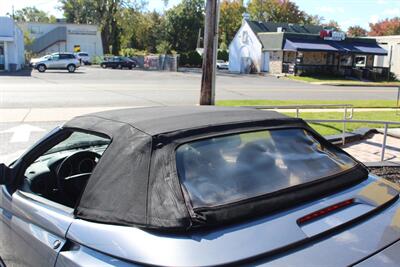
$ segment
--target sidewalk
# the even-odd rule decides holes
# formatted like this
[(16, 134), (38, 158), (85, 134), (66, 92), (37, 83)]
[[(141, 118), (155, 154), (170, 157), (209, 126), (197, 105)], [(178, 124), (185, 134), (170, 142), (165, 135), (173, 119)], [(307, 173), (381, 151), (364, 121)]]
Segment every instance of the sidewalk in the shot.
[[(373, 162), (381, 162), (381, 152), (382, 148), (383, 134), (375, 134), (372, 138), (351, 143), (343, 147), (344, 150), (353, 156), (357, 159), (364, 163)], [(392, 136), (387, 136), (384, 161), (389, 161), (393, 163), (398, 163), (400, 166), (400, 139)]]

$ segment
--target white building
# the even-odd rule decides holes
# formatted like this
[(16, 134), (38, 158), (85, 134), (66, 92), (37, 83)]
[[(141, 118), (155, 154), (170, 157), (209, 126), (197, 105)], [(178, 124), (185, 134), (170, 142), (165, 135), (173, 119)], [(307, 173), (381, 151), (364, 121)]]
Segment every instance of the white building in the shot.
[(41, 55), (50, 54), (56, 52), (87, 52), (91, 57), (96, 56), (103, 56), (103, 49), (101, 35), (97, 25), (81, 24), (53, 23), (40, 23), (28, 22), (26, 23), (19, 23), (19, 26), (24, 30), (28, 32), (33, 39), (33, 44), (27, 48), (36, 54)]
[(244, 18), (241, 27), (236, 34), (229, 46), (229, 70), (232, 72), (245, 73), (249, 73), (253, 67), (256, 72), (279, 72), (283, 65), (279, 62), (283, 59), (282, 45), (285, 40), (284, 33), (309, 34), (318, 34), (323, 27), (310, 25), (302, 25), (283, 23), (262, 22), (250, 21), (248, 15), (244, 14)]
[(11, 18), (7, 17), (0, 17), (0, 71), (9, 71), (18, 70), (22, 68), (25, 62), (24, 47), (24, 37), (23, 33), (19, 27), (15, 23)]
[[(229, 49), (229, 71), (238, 73), (265, 72), (278, 75), (285, 73), (298, 75), (309, 74), (359, 75), (361, 73), (363, 79), (380, 79), (387, 69), (381, 67), (379, 73), (374, 66), (374, 59), (377, 55), (382, 56), (387, 55), (387, 51), (379, 45), (375, 39), (357, 38), (346, 37), (345, 33), (325, 29), (321, 26), (252, 21), (245, 17), (241, 27), (230, 44)], [(356, 72), (352, 69), (363, 70)]]
[(382, 47), (388, 51), (388, 55), (386, 56), (376, 56), (375, 58), (375, 62), (374, 66), (379, 67), (390, 67), (390, 71), (394, 73), (397, 77), (399, 80), (400, 78), (400, 35), (396, 35), (394, 36), (378, 36), (374, 37), (377, 41), (381, 47)]

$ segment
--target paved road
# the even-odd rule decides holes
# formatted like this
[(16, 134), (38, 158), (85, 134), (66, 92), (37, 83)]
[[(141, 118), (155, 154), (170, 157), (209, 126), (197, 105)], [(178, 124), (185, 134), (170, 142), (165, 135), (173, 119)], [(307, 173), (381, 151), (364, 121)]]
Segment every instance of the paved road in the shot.
[[(201, 73), (177, 73), (135, 70), (118, 70), (83, 67), (77, 73), (71, 74), (64, 71), (48, 71), (44, 73), (33, 72), (28, 76), (0, 76), (0, 108), (36, 108), (59, 107), (134, 106), (165, 105), (189, 105), (198, 103), (201, 78)], [(334, 99), (340, 100), (359, 99), (395, 99), (397, 92), (395, 88), (336, 87), (330, 86), (314, 85), (282, 79), (270, 76), (246, 75), (233, 75), (226, 73), (220, 73), (217, 78), (216, 100), (239, 99)]]

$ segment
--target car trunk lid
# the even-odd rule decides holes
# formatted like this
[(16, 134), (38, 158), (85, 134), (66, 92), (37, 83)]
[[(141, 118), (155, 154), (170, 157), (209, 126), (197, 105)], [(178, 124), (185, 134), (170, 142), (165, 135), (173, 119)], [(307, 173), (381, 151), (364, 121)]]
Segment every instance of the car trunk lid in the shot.
[[(146, 231), (131, 227), (100, 224), (79, 220), (72, 224), (67, 235), (69, 239), (94, 249), (126, 260), (145, 264), (165, 266), (204, 266), (249, 263), (281, 266), (291, 264), (321, 265), (335, 259), (340, 253), (340, 259), (333, 265), (348, 265), (366, 257), (390, 243), (400, 238), (399, 228), (391, 227), (400, 225), (400, 216), (395, 217), (398, 207), (397, 200), (399, 190), (387, 181), (371, 178), (349, 189), (293, 209), (245, 223), (237, 224), (212, 230), (203, 230), (186, 234), (172, 234)], [(305, 223), (299, 223), (299, 219), (314, 213), (341, 203), (352, 198), (351, 204), (313, 219)]]

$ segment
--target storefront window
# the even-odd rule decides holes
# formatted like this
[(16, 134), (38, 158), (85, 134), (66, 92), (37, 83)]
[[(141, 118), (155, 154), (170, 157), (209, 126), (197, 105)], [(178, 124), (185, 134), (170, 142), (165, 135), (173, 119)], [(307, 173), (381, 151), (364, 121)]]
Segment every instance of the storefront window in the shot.
[(366, 56), (356, 56), (355, 59), (355, 66), (358, 67), (365, 67), (366, 65)]
[(340, 65), (343, 66), (351, 66), (352, 64), (352, 60), (351, 55), (342, 55), (340, 61)]

